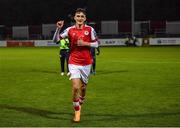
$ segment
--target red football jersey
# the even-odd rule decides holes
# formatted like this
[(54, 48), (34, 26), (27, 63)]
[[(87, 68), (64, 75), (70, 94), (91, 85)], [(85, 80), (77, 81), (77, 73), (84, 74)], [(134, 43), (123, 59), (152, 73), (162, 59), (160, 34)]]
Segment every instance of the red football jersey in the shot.
[(82, 29), (77, 28), (74, 24), (74, 26), (69, 27), (66, 29), (60, 34), (60, 38), (63, 38), (68, 37), (70, 42), (70, 49), (69, 64), (81, 65), (82, 66), (92, 64), (92, 57), (90, 53), (90, 47), (84, 46), (77, 46), (77, 43), (78, 39), (82, 39), (83, 41), (91, 43), (96, 41), (96, 34), (93, 28), (87, 25), (83, 25)]

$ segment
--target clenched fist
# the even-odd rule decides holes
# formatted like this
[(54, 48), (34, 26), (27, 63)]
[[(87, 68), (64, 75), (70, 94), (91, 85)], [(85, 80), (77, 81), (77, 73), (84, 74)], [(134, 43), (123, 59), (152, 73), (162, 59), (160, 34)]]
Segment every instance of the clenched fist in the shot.
[(61, 29), (63, 27), (64, 23), (64, 21), (59, 21), (56, 23), (57, 27)]

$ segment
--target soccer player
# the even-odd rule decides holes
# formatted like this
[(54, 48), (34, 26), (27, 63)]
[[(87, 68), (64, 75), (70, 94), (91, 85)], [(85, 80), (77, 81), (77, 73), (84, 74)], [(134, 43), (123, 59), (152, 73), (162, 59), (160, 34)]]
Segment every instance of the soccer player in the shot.
[(67, 68), (67, 76), (69, 76), (70, 75), (68, 67), (69, 52), (69, 39), (67, 38), (63, 38), (65, 39), (62, 39), (56, 43), (59, 44), (60, 44), (60, 50), (59, 55), (60, 59), (61, 71), (61, 75), (63, 76), (65, 72), (65, 62), (66, 60)]
[(92, 63), (92, 57), (90, 52), (90, 48), (93, 47), (98, 47), (98, 43), (96, 35), (96, 33), (93, 28), (85, 24), (86, 18), (86, 12), (83, 8), (78, 8), (75, 12), (74, 17), (75, 23), (76, 24), (66, 29), (60, 35), (59, 32), (62, 27), (63, 27), (64, 21), (58, 21), (57, 24), (57, 28), (52, 41), (56, 42), (62, 38), (68, 37), (70, 41), (70, 48), (69, 65), (68, 63), (70, 73), (70, 77), (72, 85), (72, 97), (74, 110), (75, 112), (73, 120), (74, 122), (78, 122), (80, 121), (81, 107), (84, 101), (86, 92), (86, 88), (88, 83), (88, 80)]
[[(91, 49), (91, 53), (93, 60), (91, 71), (91, 74), (95, 75), (96, 73), (96, 55), (99, 55), (100, 53), (100, 51), (99, 47), (95, 48), (92, 47)], [(96, 52), (97, 50), (97, 54)]]

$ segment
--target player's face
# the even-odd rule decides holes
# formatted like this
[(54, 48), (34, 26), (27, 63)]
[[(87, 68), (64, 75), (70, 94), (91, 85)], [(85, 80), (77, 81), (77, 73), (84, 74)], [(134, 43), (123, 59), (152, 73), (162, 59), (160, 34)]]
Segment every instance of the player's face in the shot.
[(76, 22), (76, 24), (81, 25), (83, 25), (86, 20), (86, 15), (85, 14), (81, 12), (77, 12), (74, 17), (74, 19)]

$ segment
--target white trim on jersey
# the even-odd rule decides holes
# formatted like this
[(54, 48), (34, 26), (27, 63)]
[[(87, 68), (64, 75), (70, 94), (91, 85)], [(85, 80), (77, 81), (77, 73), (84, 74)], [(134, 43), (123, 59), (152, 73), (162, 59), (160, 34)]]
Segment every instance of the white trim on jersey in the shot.
[(92, 43), (90, 43), (90, 47), (98, 48), (98, 42), (96, 41)]
[(91, 27), (91, 40), (93, 41), (97, 40), (97, 35), (94, 29), (94, 28)]
[(94, 41), (90, 43), (90, 47), (92, 47), (97, 48), (98, 46), (97, 35), (94, 29), (94, 27), (93, 29), (90, 25), (91, 29), (91, 40)]
[(72, 27), (69, 27), (66, 29), (61, 33), (58, 35), (62, 38), (64, 38), (68, 37), (69, 30), (75, 26), (70, 26)]

